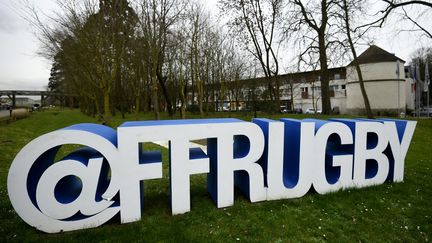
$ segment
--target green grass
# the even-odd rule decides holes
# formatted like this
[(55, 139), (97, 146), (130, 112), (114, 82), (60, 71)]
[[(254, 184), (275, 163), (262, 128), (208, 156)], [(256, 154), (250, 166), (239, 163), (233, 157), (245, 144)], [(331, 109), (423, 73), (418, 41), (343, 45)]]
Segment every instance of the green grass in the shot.
[[(39, 135), (73, 124), (83, 122), (96, 122), (95, 119), (85, 116), (75, 110), (50, 110), (33, 114), (31, 117), (8, 124), (0, 122), (0, 242), (11, 241), (21, 242), (26, 241), (110, 241), (183, 242), (222, 241), (231, 242), (235, 241), (248, 242), (252, 241), (277, 242), (321, 241), (346, 242), (362, 241), (385, 242), (414, 242), (431, 240), (432, 233), (432, 120), (419, 120), (405, 163), (405, 182), (396, 184), (386, 183), (379, 186), (362, 189), (353, 189), (325, 195), (310, 193), (299, 199), (271, 201), (251, 204), (237, 191), (234, 206), (224, 209), (217, 209), (207, 193), (204, 175), (191, 176), (191, 212), (181, 215), (171, 216), (169, 207), (167, 168), (165, 163), (163, 179), (146, 182), (145, 193), (145, 207), (141, 221), (121, 225), (117, 218), (98, 228), (55, 234), (46, 234), (34, 229), (21, 220), (14, 211), (7, 195), (6, 182), (8, 169), (13, 158), (23, 146)], [(116, 126), (126, 120), (145, 119), (153, 119), (152, 113), (151, 114), (129, 115), (126, 119), (114, 118), (112, 123)], [(231, 113), (210, 114), (211, 117), (234, 116), (249, 120), (251, 115)], [(165, 162), (167, 158), (167, 151), (162, 149)], [(298, 115), (289, 117), (303, 118), (308, 116)], [(155, 145), (153, 149), (161, 149)], [(199, 116), (190, 115), (195, 119)]]

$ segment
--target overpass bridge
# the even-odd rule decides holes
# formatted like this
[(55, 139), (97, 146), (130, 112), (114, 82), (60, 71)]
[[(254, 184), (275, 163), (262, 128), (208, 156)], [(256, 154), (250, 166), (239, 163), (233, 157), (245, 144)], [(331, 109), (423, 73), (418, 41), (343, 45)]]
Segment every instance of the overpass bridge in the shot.
[(43, 105), (47, 98), (50, 97), (62, 98), (68, 96), (74, 96), (74, 95), (56, 92), (48, 91), (42, 91), (22, 90), (0, 90), (0, 98), (3, 96), (7, 96), (12, 102), (12, 108), (16, 107), (16, 97), (19, 96), (40, 96), (41, 98), (41, 105)]

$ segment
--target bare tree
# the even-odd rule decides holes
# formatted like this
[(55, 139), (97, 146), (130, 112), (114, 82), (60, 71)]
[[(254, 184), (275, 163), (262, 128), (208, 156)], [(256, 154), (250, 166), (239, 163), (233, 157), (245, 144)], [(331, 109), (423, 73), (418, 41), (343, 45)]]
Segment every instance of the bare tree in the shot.
[(171, 32), (170, 29), (179, 19), (184, 8), (184, 3), (180, 0), (152, 0), (148, 1), (141, 1), (139, 4), (141, 9), (140, 24), (144, 38), (142, 39), (147, 42), (147, 46), (149, 49), (149, 56), (146, 60), (149, 62), (147, 64), (150, 68), (150, 73), (152, 88), (152, 101), (156, 119), (160, 119), (159, 95), (159, 86), (166, 101), (168, 112), (171, 117), (174, 113), (174, 108), (167, 89), (166, 84), (167, 79), (164, 73), (165, 56), (168, 43), (168, 36)]
[(290, 98), (290, 105), (289, 109), (293, 111), (295, 108), (294, 99), (298, 97), (297, 96), (295, 90), (298, 89), (298, 88), (300, 84), (295, 82), (292, 78), (290, 76), (286, 83), (287, 86), (288, 84), (287, 94)]
[(295, 75), (293, 75), (298, 68), (296, 64), (295, 64), (285, 68), (285, 72), (287, 73), (287, 77), (284, 81), (284, 85), (288, 87), (286, 90), (286, 95), (289, 96), (290, 102), (290, 107), (286, 107), (293, 111), (295, 108), (294, 99), (298, 97), (297, 96), (298, 92), (296, 92), (296, 88), (297, 90), (301, 84), (298, 82), (296, 82)]
[[(323, 114), (331, 114), (331, 107), (329, 91), (329, 73), (328, 69), (329, 63), (327, 50), (330, 49), (335, 50), (342, 44), (338, 38), (337, 28), (335, 28), (332, 22), (335, 17), (335, 1), (321, 0), (317, 3), (315, 1), (306, 3), (301, 0), (293, 0), (289, 2), (292, 4), (291, 14), (288, 18), (285, 31), (288, 36), (292, 35), (292, 33), (297, 32), (301, 35), (298, 40), (305, 49), (300, 55), (300, 59), (309, 58), (314, 58), (314, 56), (318, 56), (319, 61), (322, 103)], [(306, 65), (309, 61), (305, 61)]]
[(186, 110), (188, 101), (187, 97), (188, 93), (188, 82), (190, 79), (189, 63), (188, 48), (189, 43), (187, 42), (188, 38), (186, 33), (182, 31), (177, 31), (175, 37), (176, 41), (177, 40), (176, 44), (171, 51), (173, 54), (173, 60), (172, 73), (175, 74), (175, 78), (177, 82), (177, 88), (174, 92), (178, 94), (178, 100), (175, 106), (180, 105), (179, 109), (181, 118), (184, 119), (186, 118)]
[[(365, 88), (364, 81), (357, 54), (352, 34), (355, 34), (353, 28), (351, 27), (351, 23), (353, 20), (353, 16), (355, 12), (361, 12), (362, 6), (365, 2), (361, 0), (343, 0), (339, 5), (344, 13), (341, 16), (345, 30), (346, 35), (349, 48), (352, 54), (353, 60), (352, 64), (353, 64), (356, 70), (359, 82), (360, 88), (364, 102), (366, 114), (368, 118), (373, 119), (373, 115), (367, 93)], [(357, 35), (357, 36), (361, 37), (365, 34), (366, 31)], [(357, 31), (360, 32), (360, 30)]]
[[(432, 6), (432, 2), (428, 1), (419, 1), (415, 0), (411, 1), (391, 0), (381, 0), (381, 2), (385, 4), (382, 10), (378, 11), (381, 15), (375, 20), (370, 23), (364, 25), (359, 27), (371, 26), (374, 27), (383, 27), (383, 26), (391, 14), (395, 12), (399, 9), (402, 9), (401, 19), (409, 21), (413, 24), (413, 28), (410, 28), (409, 31), (415, 31), (417, 30), (423, 33), (423, 35), (432, 40), (432, 34), (430, 30), (429, 30), (423, 25), (415, 18), (411, 16), (408, 13), (405, 8), (408, 7), (420, 7), (420, 9), (415, 9), (416, 16), (428, 15), (424, 17), (425, 21), (430, 21), (430, 15)], [(425, 9), (422, 14), (421, 8)]]
[[(82, 97), (83, 102), (87, 101), (94, 102), (94, 105), (85, 105), (87, 110), (94, 108), (95, 112), (89, 112), (100, 115), (104, 122), (109, 124), (114, 106), (112, 102), (114, 89), (123, 85), (125, 70), (128, 64), (125, 53), (129, 42), (133, 37), (134, 19), (134, 12), (129, 6), (126, 0), (112, 2), (102, 0), (98, 3), (90, 0), (81, 2), (71, 1), (57, 1), (62, 11), (49, 19), (55, 24), (49, 25), (42, 22), (36, 9), (27, 4), (24, 9), (28, 12), (27, 19), (35, 29), (42, 44), (42, 55), (49, 58), (53, 58), (61, 64), (62, 72), (65, 77), (63, 82), (69, 82), (65, 87), (73, 88), (73, 93), (77, 94)], [(122, 112), (125, 105), (121, 104)]]
[(277, 50), (278, 49), (277, 30), (277, 25), (281, 15), (283, 5), (281, 0), (242, 0), (238, 1), (220, 0), (219, 2), (222, 10), (230, 17), (230, 27), (232, 31), (237, 36), (239, 41), (244, 44), (246, 49), (259, 63), (265, 76), (268, 80), (268, 90), (270, 101), (277, 101), (272, 103), (279, 107), (280, 92), (279, 89), (280, 85), (277, 79), (272, 78), (278, 75), (279, 71), (279, 62)]
[(190, 48), (190, 65), (192, 88), (196, 85), (197, 94), (197, 98), (200, 115), (202, 118), (203, 116), (204, 82), (202, 72), (203, 65), (202, 67), (204, 57), (201, 52), (202, 44), (206, 42), (205, 38), (207, 33), (207, 20), (208, 16), (204, 16), (202, 6), (197, 3), (192, 6), (191, 16), (190, 17), (192, 26)]
[[(248, 60), (233, 40), (222, 28), (212, 25), (207, 13), (202, 9), (197, 1), (189, 5), (183, 0), (135, 0), (132, 5), (128, 0), (106, 1), (87, 0), (83, 1), (68, 0), (58, 1), (63, 10), (51, 18), (51, 25), (44, 24), (39, 18), (38, 10), (29, 6), (25, 15), (34, 26), (43, 45), (41, 52), (44, 56), (55, 61), (50, 85), (52, 89), (66, 89), (78, 96), (82, 110), (88, 114), (99, 115), (107, 124), (118, 111), (124, 116), (133, 110), (135, 114), (153, 109), (156, 119), (160, 119), (160, 111), (166, 109), (172, 117), (175, 112), (174, 107), (180, 106), (181, 117), (186, 118), (186, 107), (190, 100), (190, 93), (197, 91), (200, 114), (211, 111), (211, 103), (217, 109), (221, 103), (231, 95), (238, 108), (243, 95), (241, 81), (250, 66)], [(274, 49), (277, 14), (269, 14), (273, 4), (279, 4), (279, 1), (267, 1), (248, 1), (255, 10), (254, 31), (265, 38), (257, 37), (262, 53), (266, 53), (267, 57), (260, 60), (266, 65), (265, 71), (272, 77), (278, 73), (277, 53)], [(269, 91), (274, 99), (279, 99), (279, 85), (275, 85), (276, 79), (269, 82)], [(272, 28), (267, 28), (267, 23), (271, 23)]]

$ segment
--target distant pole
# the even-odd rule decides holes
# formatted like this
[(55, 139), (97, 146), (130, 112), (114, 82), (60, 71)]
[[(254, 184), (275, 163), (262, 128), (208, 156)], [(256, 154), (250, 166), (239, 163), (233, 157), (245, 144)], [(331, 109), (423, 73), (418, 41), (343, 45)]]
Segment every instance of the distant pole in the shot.
[(397, 101), (398, 107), (397, 112), (397, 116), (400, 116), (400, 85), (399, 81), (400, 77), (400, 62), (398, 59), (397, 62), (396, 72), (397, 76), (397, 88), (398, 92)]
[(16, 96), (14, 92), (12, 95), (12, 108), (15, 109), (16, 107)]
[(429, 71), (428, 60), (426, 60), (425, 71), (425, 90), (427, 93), (427, 108), (431, 108), (429, 107), (430, 105), (430, 92), (429, 94), (430, 90), (429, 86), (430, 84), (430, 80)]
[(417, 75), (417, 63), (413, 62), (411, 65), (411, 75), (414, 81), (415, 85), (415, 113), (416, 117), (419, 117), (419, 97), (418, 92), (420, 88), (419, 81)]
[(418, 102), (417, 117), (420, 117), (421, 98), (421, 87), (420, 66), (420, 62), (419, 60), (416, 64), (416, 76), (418, 87), (417, 92), (418, 98)]

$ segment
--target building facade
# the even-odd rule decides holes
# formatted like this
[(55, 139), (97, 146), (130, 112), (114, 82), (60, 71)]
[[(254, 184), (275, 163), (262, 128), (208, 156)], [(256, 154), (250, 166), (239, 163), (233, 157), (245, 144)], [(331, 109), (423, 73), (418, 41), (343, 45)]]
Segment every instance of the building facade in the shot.
[[(363, 78), (364, 86), (370, 102), (372, 111), (376, 114), (397, 114), (414, 109), (415, 87), (413, 80), (409, 72), (410, 68), (404, 66), (405, 61), (377, 46), (373, 45), (360, 55), (358, 59)], [(281, 99), (281, 104), (285, 105), (304, 112), (309, 109), (321, 110), (321, 86), (319, 70), (306, 72), (296, 73), (281, 75), (275, 78), (280, 83)], [(360, 87), (359, 79), (354, 65), (350, 62), (349, 66), (329, 69), (330, 75), (330, 79), (329, 84), (332, 110), (336, 113), (345, 114), (355, 114), (360, 115), (365, 113), (364, 102)], [(260, 85), (260, 90), (264, 90), (266, 86), (264, 77), (252, 80)]]
[[(393, 114), (399, 114), (401, 111), (406, 113), (407, 109), (414, 109), (413, 103), (415, 94), (412, 89), (413, 80), (408, 77), (405, 72), (404, 61), (396, 56), (376, 46), (372, 46), (358, 57), (363, 79), (365, 89), (369, 99), (372, 111), (376, 114), (384, 113)], [(359, 78), (353, 64), (352, 63), (346, 67), (347, 72), (346, 83), (347, 90), (346, 107), (346, 113), (351, 114), (362, 114), (364, 111), (364, 106), (363, 97), (360, 88)]]

